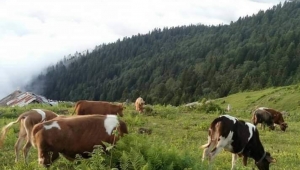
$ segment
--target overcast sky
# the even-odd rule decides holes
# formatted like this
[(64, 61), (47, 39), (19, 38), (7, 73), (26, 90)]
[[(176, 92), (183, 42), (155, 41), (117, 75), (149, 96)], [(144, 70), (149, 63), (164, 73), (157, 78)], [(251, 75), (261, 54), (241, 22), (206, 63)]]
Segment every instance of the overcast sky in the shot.
[(0, 99), (29, 82), (33, 75), (37, 75), (46, 67), (57, 62), (65, 56), (88, 49), (92, 49), (99, 44), (113, 42), (126, 36), (130, 37), (139, 33), (144, 35), (155, 28), (159, 28), (195, 24), (213, 25), (224, 24), (228, 24), (232, 21), (235, 22), (239, 17), (249, 15), (255, 14), (260, 10), (266, 10), (281, 2), (283, 4), (283, 0), (177, 0), (0, 0)]

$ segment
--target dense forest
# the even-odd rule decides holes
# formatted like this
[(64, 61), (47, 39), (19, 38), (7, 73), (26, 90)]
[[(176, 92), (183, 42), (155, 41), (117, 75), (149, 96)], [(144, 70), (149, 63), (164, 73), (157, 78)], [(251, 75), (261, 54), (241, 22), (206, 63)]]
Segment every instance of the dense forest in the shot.
[(146, 34), (138, 34), (131, 37), (126, 37), (113, 43), (99, 45), (92, 50), (65, 57), (55, 65), (50, 66), (27, 86), (27, 90), (40, 93), (51, 99), (76, 101), (81, 99), (115, 101), (124, 101), (128, 99), (133, 101), (141, 95), (148, 104), (165, 104), (178, 105), (207, 98), (212, 99), (247, 90), (257, 90), (269, 87), (289, 85), (300, 82), (300, 2), (294, 1), (276, 5), (265, 11), (261, 11), (251, 16), (240, 17), (237, 21), (232, 21), (229, 25), (208, 26), (202, 24), (155, 29)]

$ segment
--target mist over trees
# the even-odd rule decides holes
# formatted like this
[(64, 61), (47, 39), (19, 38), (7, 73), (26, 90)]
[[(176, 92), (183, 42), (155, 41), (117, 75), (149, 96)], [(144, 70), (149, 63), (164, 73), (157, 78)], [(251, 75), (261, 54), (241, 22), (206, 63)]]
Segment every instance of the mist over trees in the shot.
[(33, 85), (37, 82), (43, 82), (41, 94), (51, 99), (76, 101), (81, 99), (115, 101), (124, 101), (128, 99), (133, 101), (141, 95), (148, 104), (169, 104), (176, 105), (208, 98), (212, 99), (247, 90), (257, 90), (269, 87), (290, 85), (300, 81), (300, 3), (295, 1), (279, 4), (266, 11), (261, 11), (254, 15), (242, 17), (228, 25), (208, 26), (200, 24), (159, 29), (155, 29), (144, 35), (139, 34), (119, 40), (113, 43), (96, 46), (92, 51), (88, 51), (83, 54), (78, 53), (63, 59), (56, 64), (48, 67), (46, 73), (42, 73), (28, 85), (27, 89), (34, 91)]

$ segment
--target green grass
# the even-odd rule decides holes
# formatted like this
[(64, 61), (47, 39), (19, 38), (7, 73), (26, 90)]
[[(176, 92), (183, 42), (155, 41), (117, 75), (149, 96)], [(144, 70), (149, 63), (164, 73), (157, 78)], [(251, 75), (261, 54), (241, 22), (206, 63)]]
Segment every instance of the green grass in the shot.
[(216, 103), (220, 104), (223, 108), (227, 108), (227, 104), (231, 104), (233, 110), (248, 111), (250, 112), (252, 110), (257, 106), (264, 106), (272, 108), (274, 108), (281, 111), (286, 110), (286, 111), (295, 112), (299, 110), (300, 104), (300, 97), (299, 99), (300, 91), (300, 86), (298, 85), (293, 85), (291, 86), (281, 87), (265, 89), (266, 90), (256, 91), (246, 92), (234, 94), (224, 98), (220, 98), (215, 100)]
[[(176, 107), (156, 105), (146, 107), (151, 107), (147, 113), (143, 114), (138, 114), (134, 109), (134, 105), (126, 106), (123, 119), (127, 123), (130, 134), (120, 140), (115, 148), (112, 149), (112, 155), (105, 155), (98, 151), (93, 158), (74, 162), (70, 162), (62, 157), (52, 165), (50, 169), (110, 169), (117, 166), (117, 162), (121, 160), (121, 167), (124, 169), (143, 169), (147, 170), (156, 169), (209, 169), (208, 161), (201, 163), (202, 151), (199, 147), (207, 142), (207, 131), (210, 124), (213, 119), (219, 116), (220, 112), (213, 112), (205, 113), (198, 108), (190, 109), (183, 106)], [(289, 126), (286, 132), (282, 132), (276, 127), (275, 131), (263, 130), (258, 126), (261, 140), (265, 148), (278, 161), (271, 165), (270, 169), (279, 170), (298, 170), (300, 167), (300, 141), (298, 136), (300, 135), (299, 124), (300, 118), (299, 113), (300, 97), (300, 89), (298, 85), (267, 89), (260, 91), (247, 92), (231, 95), (227, 97), (214, 100), (214, 103), (225, 109), (229, 103), (233, 109), (228, 113), (243, 120), (250, 121), (251, 117), (250, 111), (259, 106), (264, 106), (273, 108), (281, 111), (284, 110), (289, 112), (291, 116), (284, 118)], [(14, 169), (18, 170), (33, 169), (44, 169), (39, 166), (37, 162), (37, 150), (32, 148), (30, 152), (28, 165), (24, 164), (22, 160), (17, 163), (14, 162), (15, 157), (13, 148), (17, 138), (17, 134), (19, 126), (15, 125), (9, 132), (2, 149), (0, 149), (0, 169)], [(0, 122), (1, 127), (13, 120), (21, 113), (32, 108), (46, 108), (58, 112), (66, 110), (70, 113), (74, 112), (72, 106), (67, 105), (52, 107), (41, 105), (31, 105), (24, 108), (0, 108), (1, 115)], [(216, 170), (230, 169), (231, 165), (231, 153), (223, 151), (216, 157), (215, 162), (211, 165), (211, 169)], [(242, 165), (241, 159), (239, 159), (237, 165), (237, 170), (250, 170), (255, 167), (252, 159), (248, 159), (248, 163), (247, 167)], [(150, 135), (137, 133), (140, 127), (151, 129), (153, 133)], [(109, 164), (112, 159), (112, 165)]]

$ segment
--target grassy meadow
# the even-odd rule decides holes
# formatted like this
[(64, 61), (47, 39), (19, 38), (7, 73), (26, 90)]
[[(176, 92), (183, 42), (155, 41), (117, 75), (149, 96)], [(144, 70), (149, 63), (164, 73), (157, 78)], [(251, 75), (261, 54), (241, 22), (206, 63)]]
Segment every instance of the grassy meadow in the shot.
[[(231, 105), (231, 111), (226, 113), (246, 121), (250, 121), (251, 117), (251, 111), (258, 106), (263, 106), (272, 108), (282, 111), (287, 111), (289, 114), (285, 119), (289, 126), (286, 132), (281, 132), (277, 126), (275, 131), (263, 130), (258, 126), (261, 140), (266, 150), (278, 161), (271, 165), (269, 169), (276, 170), (296, 170), (300, 169), (300, 142), (299, 138), (300, 132), (299, 126), (300, 116), (300, 85), (276, 88), (272, 88), (260, 91), (238, 93), (227, 97), (214, 100), (211, 104), (191, 107), (179, 106), (180, 107), (158, 105), (152, 106), (147, 105), (145, 114), (138, 114), (134, 109), (134, 104), (127, 105), (124, 113), (124, 117), (120, 118), (126, 122), (130, 133), (119, 141), (111, 150), (110, 154), (106, 155), (102, 153), (100, 149), (95, 151), (92, 158), (88, 159), (79, 159), (71, 163), (61, 156), (49, 169), (115, 169), (142, 170), (150, 170), (155, 169), (168, 170), (200, 170), (204, 169), (222, 170), (231, 168), (231, 153), (223, 151), (217, 156), (213, 164), (209, 166), (207, 161), (201, 163), (202, 151), (199, 147), (207, 142), (207, 131), (210, 124), (213, 119), (224, 113), (223, 109), (229, 104)], [(37, 149), (31, 148), (29, 156), (29, 163), (26, 165), (22, 159), (15, 164), (14, 145), (17, 138), (17, 133), (19, 129), (19, 125), (14, 125), (9, 131), (3, 147), (0, 150), (0, 170), (13, 169), (20, 170), (45, 169), (38, 165), (37, 158)], [(73, 107), (69, 104), (61, 104), (58, 106), (48, 106), (35, 104), (20, 108), (0, 107), (0, 127), (16, 119), (19, 114), (33, 108), (44, 108), (54, 111), (59, 114), (69, 114), (73, 113)], [(242, 170), (250, 170), (255, 167), (253, 159), (248, 159), (247, 167), (244, 167), (240, 158), (235, 169)], [(146, 134), (139, 134), (138, 129), (142, 127), (149, 129), (153, 132), (150, 135)]]

